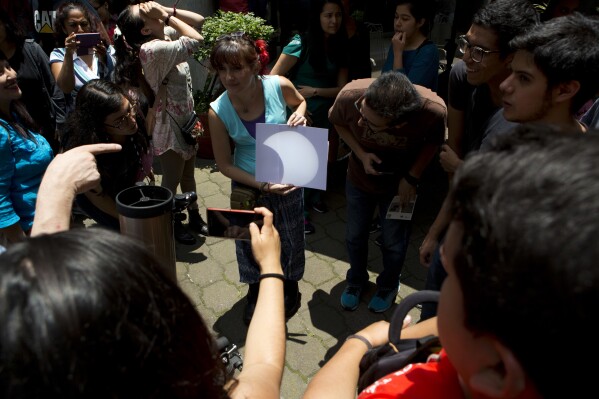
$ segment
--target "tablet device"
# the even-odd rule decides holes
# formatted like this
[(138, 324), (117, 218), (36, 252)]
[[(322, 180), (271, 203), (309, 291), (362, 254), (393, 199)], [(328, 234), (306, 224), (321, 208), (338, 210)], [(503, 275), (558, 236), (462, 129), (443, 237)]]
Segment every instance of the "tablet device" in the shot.
[(79, 43), (77, 49), (77, 55), (81, 56), (82, 55), (87, 55), (93, 53), (93, 49), (100, 41), (100, 33), (81, 33), (75, 35), (76, 39)]
[(263, 220), (263, 215), (250, 210), (236, 210), (217, 208), (207, 208), (207, 220), (209, 236), (242, 240), (250, 240), (249, 224), (254, 221), (258, 226), (262, 226)]

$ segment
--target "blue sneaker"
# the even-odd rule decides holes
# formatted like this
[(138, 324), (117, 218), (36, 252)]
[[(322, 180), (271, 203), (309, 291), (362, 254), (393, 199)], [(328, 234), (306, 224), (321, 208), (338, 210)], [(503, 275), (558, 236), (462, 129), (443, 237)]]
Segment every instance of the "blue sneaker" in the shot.
[(398, 291), (398, 289), (383, 289), (379, 288), (374, 295), (368, 305), (368, 309), (373, 312), (378, 313), (384, 312), (390, 308), (395, 301)]
[(356, 286), (347, 285), (343, 292), (341, 296), (341, 305), (345, 310), (352, 311), (356, 310), (359, 304), (361, 292), (362, 292), (362, 287)]

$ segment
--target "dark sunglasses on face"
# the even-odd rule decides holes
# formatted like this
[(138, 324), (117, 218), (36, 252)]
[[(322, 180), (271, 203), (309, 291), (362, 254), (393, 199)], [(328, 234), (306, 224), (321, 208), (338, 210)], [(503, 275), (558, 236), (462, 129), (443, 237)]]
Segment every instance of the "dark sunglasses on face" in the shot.
[(87, 21), (80, 21), (78, 22), (74, 21), (70, 21), (72, 22), (68, 22), (66, 25), (72, 28), (75, 28), (79, 26), (84, 29), (85, 28), (89, 26), (89, 22)]

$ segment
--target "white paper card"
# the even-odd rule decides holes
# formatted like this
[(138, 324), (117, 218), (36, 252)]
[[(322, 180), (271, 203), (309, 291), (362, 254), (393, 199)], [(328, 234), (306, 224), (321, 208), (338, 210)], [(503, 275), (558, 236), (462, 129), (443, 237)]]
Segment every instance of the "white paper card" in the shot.
[(411, 220), (414, 210), (417, 196), (412, 199), (408, 204), (402, 207), (399, 198), (399, 196), (395, 196), (390, 204), (386, 215), (386, 219)]
[(285, 124), (271, 124), (257, 123), (256, 128), (256, 164), (255, 177), (257, 181), (264, 181), (274, 183), (291, 184), (302, 187), (326, 190), (328, 155), (328, 129), (300, 126), (292, 127)]

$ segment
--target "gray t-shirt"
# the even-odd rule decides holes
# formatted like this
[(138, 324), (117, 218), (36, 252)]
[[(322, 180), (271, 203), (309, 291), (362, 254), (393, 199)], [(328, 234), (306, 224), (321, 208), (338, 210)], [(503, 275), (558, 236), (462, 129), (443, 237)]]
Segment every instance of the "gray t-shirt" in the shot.
[(483, 134), (481, 142), (480, 149), (482, 151), (488, 150), (494, 140), (494, 138), (511, 132), (514, 128), (518, 126), (518, 123), (511, 122), (506, 120), (503, 115), (503, 108), (500, 108), (490, 117), (486, 128)]

